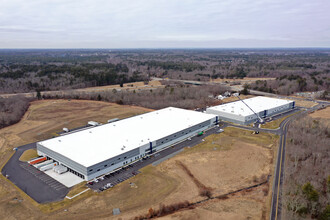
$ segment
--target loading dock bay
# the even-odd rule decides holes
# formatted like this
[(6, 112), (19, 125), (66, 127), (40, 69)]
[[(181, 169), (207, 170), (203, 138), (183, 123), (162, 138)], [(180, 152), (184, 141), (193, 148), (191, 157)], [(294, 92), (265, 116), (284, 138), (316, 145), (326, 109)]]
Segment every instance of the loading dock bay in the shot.
[(32, 143), (22, 146), (18, 147), (16, 151), (1, 171), (4, 176), (8, 175), (8, 179), (12, 182), (18, 187), (32, 198), (39, 203), (43, 203), (52, 202), (63, 200), (66, 195), (69, 191), (69, 188), (52, 178), (43, 172), (39, 171), (38, 169), (31, 165), (26, 162), (23, 162), (19, 160), (20, 157), (25, 150), (36, 148), (36, 143)]

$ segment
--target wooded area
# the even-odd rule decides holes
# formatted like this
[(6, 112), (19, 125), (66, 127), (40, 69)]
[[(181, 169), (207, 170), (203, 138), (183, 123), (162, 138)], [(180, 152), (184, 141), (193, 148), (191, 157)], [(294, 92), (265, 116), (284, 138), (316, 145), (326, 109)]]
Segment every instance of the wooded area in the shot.
[(17, 123), (23, 116), (27, 110), (29, 106), (30, 101), (34, 99), (29, 99), (22, 96), (12, 96), (14, 97), (6, 98), (0, 98), (0, 129), (7, 126)]
[(328, 220), (330, 216), (330, 166), (330, 150), (329, 146), (330, 132), (330, 120), (313, 119), (310, 117), (303, 117), (294, 121), (290, 126), (288, 133), (288, 139), (286, 150), (285, 176), (284, 181), (284, 189), (283, 193), (284, 201), (283, 205), (285, 210), (285, 219), (313, 219)]
[(274, 81), (259, 81), (251, 85), (251, 89), (287, 95), (297, 92), (325, 90), (329, 92), (330, 80), (330, 51), (326, 49), (210, 49), (182, 50), (178, 49), (156, 50), (130, 49), (132, 50), (0, 50), (0, 93), (7, 93), (55, 90), (82, 88), (93, 86), (108, 85), (147, 80), (151, 77), (205, 81), (218, 78), (223, 79), (250, 77), (276, 77)]

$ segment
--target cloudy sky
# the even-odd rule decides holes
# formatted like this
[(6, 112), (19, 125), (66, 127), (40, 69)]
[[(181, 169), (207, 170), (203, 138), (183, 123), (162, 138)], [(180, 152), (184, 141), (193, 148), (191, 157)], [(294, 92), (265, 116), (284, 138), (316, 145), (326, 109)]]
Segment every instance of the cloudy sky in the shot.
[(0, 48), (222, 48), (233, 47), (237, 48), (246, 47), (330, 47), (330, 0), (325, 0), (0, 0)]

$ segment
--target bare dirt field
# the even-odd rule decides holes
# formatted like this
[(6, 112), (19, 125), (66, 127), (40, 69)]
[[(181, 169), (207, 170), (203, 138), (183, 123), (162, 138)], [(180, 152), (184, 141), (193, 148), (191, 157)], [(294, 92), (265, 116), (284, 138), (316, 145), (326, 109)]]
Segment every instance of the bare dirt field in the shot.
[[(215, 196), (255, 184), (265, 180), (266, 176), (272, 172), (273, 167), (274, 147), (277, 141), (277, 136), (264, 133), (254, 135), (249, 131), (228, 127), (223, 133), (208, 136), (202, 144), (191, 148), (187, 147), (183, 152), (155, 166), (150, 165), (142, 169), (142, 173), (102, 193), (96, 193), (91, 190), (73, 199), (50, 204), (38, 205), (2, 177), (0, 181), (0, 219), (38, 219), (42, 218), (57, 219), (129, 219), (148, 213), (148, 208), (158, 209), (159, 204), (170, 204), (183, 201), (195, 202), (207, 198), (201, 194), (201, 188), (205, 187)], [(144, 108), (128, 106), (122, 106), (103, 102), (81, 101), (52, 100), (34, 102), (20, 123), (0, 130), (1, 137), (5, 137), (5, 141), (1, 143), (1, 166), (8, 159), (14, 146), (46, 138), (63, 127), (74, 127), (84, 125), (87, 121), (92, 120), (103, 122), (110, 118), (121, 118), (148, 111)], [(204, 203), (192, 210), (178, 212), (163, 218), (184, 219), (205, 219), (246, 219), (259, 219), (268, 211), (270, 193), (266, 190), (267, 184), (248, 192), (241, 193), (224, 200), (214, 200)], [(112, 215), (112, 208), (120, 208), (122, 213), (116, 217)]]
[(330, 119), (330, 107), (327, 107), (327, 108), (320, 110), (316, 111), (313, 113), (309, 114), (310, 117), (315, 118), (319, 118)]

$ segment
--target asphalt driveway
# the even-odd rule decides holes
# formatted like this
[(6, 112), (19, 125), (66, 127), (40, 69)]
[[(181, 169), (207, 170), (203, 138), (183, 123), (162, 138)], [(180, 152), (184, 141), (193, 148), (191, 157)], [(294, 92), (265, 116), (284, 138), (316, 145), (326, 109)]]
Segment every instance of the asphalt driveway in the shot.
[(26, 162), (19, 161), (20, 157), (25, 150), (36, 148), (36, 143), (32, 143), (22, 146), (18, 147), (17, 150), (4, 167), (1, 172), (4, 176), (8, 175), (8, 179), (32, 198), (39, 203), (43, 203), (52, 202), (63, 200), (66, 195), (69, 191), (69, 188), (68, 188), (54, 179), (39, 170)]

